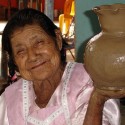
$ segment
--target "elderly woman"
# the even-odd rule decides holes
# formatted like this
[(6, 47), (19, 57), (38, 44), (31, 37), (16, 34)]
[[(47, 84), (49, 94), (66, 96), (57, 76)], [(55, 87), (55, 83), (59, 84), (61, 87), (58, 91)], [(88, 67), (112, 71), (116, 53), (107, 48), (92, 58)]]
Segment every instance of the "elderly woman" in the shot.
[(19, 72), (21, 77), (18, 81), (14, 82), (12, 85), (8, 86), (4, 92), (0, 97), (0, 125), (84, 125), (110, 125), (120, 125), (120, 119), (119, 108), (116, 100), (108, 98), (111, 98), (106, 96), (107, 92), (100, 90), (96, 89), (95, 88), (93, 92), (93, 83), (91, 79), (85, 69), (83, 64), (74, 62), (70, 62), (66, 63), (65, 59), (63, 59), (64, 56), (62, 55), (63, 49), (63, 39), (61, 35), (60, 31), (49, 18), (42, 13), (36, 10), (32, 9), (25, 9), (21, 10), (9, 20), (4, 30), (2, 38), (2, 43), (4, 50), (8, 52), (9, 58), (11, 62), (13, 69)]

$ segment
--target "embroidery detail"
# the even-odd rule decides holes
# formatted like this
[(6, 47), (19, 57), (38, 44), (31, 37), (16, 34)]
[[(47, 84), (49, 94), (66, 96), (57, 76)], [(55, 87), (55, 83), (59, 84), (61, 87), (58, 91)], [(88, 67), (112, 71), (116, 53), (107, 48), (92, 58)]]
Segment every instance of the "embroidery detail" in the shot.
[(48, 125), (57, 117), (62, 113), (63, 113), (63, 110), (61, 106), (60, 108), (50, 115), (46, 120), (42, 121), (36, 119), (30, 116), (28, 116), (28, 120), (27, 118), (28, 122), (29, 122), (36, 125)]
[[(28, 89), (29, 91), (28, 86), (28, 82), (29, 81), (23, 80), (23, 109), (24, 117), (26, 120), (28, 115), (29, 109), (29, 103), (28, 100), (29, 102), (28, 93)], [(28, 124), (26, 123), (25, 123), (26, 125)]]
[(70, 116), (68, 105), (67, 96), (67, 92), (66, 92), (69, 80), (73, 69), (75, 65), (75, 63), (71, 63), (73, 62), (69, 63), (68, 67), (67, 65), (68, 68), (66, 70), (66, 77), (63, 83), (62, 97), (62, 100), (61, 101), (63, 106), (64, 112), (64, 113), (66, 120), (67, 125), (71, 125)]

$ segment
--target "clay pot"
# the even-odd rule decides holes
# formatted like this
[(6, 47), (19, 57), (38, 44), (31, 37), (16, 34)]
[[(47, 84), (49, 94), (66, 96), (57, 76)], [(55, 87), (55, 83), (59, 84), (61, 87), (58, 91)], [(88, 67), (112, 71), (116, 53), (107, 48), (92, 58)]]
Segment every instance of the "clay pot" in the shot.
[(93, 8), (93, 11), (97, 14), (102, 31), (98, 34), (92, 38), (91, 38), (86, 47), (85, 52), (84, 59), (85, 67), (87, 71), (90, 75), (94, 82), (94, 85), (99, 88), (101, 89), (105, 89), (116, 90), (125, 87), (125, 4), (114, 4), (112, 5), (104, 5)]

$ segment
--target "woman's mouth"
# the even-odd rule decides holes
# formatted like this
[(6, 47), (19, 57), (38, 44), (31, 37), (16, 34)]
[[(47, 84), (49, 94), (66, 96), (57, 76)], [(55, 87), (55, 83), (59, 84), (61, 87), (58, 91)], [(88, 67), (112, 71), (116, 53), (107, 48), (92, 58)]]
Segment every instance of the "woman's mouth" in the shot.
[(43, 62), (35, 65), (30, 69), (32, 70), (38, 68), (46, 63), (46, 61)]

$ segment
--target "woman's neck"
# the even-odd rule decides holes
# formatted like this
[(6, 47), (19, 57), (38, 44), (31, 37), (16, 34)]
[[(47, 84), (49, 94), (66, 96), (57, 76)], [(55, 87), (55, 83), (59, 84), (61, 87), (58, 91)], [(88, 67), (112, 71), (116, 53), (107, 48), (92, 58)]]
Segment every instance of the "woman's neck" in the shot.
[(34, 82), (34, 83), (33, 85), (36, 96), (36, 100), (35, 101), (37, 105), (41, 108), (47, 107), (46, 106), (48, 103), (52, 95), (59, 84), (61, 80), (65, 67), (65, 64), (63, 67), (63, 64), (54, 75), (50, 78), (43, 81), (38, 82)]

